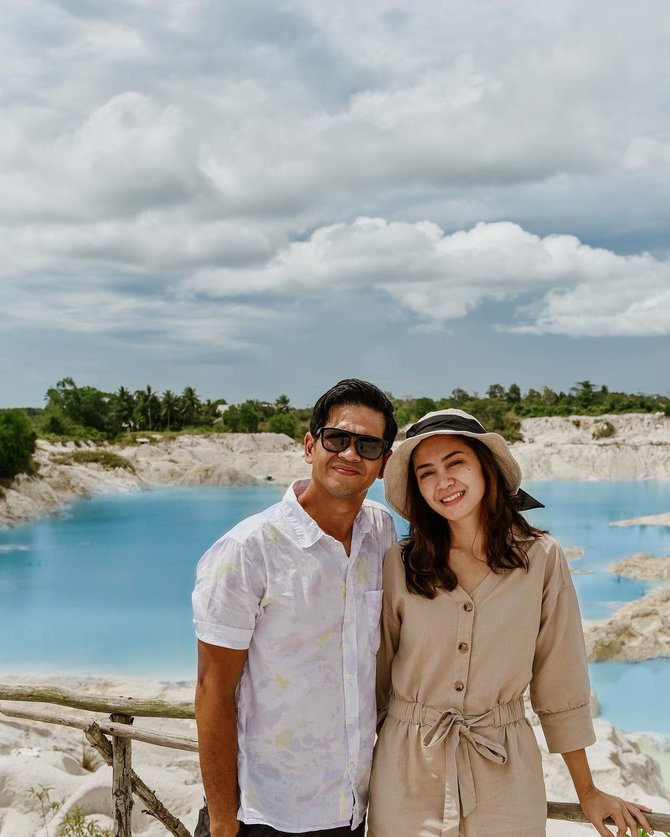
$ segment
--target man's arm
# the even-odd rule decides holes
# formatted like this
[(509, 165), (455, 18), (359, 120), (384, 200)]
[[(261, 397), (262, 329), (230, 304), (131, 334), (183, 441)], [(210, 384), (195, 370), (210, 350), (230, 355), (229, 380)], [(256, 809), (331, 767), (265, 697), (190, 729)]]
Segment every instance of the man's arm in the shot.
[(237, 814), (239, 799), (237, 768), (237, 725), (235, 691), (247, 658), (247, 651), (227, 648), (205, 643), (198, 640), (198, 676), (195, 698), (195, 710), (198, 733), (200, 766), (209, 809), (211, 837), (236, 837), (239, 829)]

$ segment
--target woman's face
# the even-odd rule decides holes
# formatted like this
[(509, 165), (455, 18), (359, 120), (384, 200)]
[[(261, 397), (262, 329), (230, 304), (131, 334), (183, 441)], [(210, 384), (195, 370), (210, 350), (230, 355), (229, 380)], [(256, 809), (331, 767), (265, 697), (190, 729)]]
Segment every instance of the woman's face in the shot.
[(412, 465), (421, 495), (429, 506), (448, 521), (455, 523), (467, 520), (479, 520), (479, 508), (485, 492), (486, 485), (481, 465), (476, 454), (463, 437), (451, 435), (434, 435), (419, 444), (413, 452)]

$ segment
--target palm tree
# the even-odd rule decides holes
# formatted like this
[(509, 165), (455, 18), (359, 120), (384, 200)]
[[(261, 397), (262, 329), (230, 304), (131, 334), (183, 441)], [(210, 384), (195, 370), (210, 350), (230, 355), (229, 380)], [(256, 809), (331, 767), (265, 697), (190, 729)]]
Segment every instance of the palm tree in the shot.
[(288, 396), (282, 393), (276, 400), (274, 405), (276, 413), (285, 413), (289, 411), (290, 407), (290, 400)]
[(169, 431), (171, 427), (172, 418), (176, 415), (179, 405), (179, 399), (177, 395), (168, 389), (163, 394), (161, 400), (161, 416), (165, 421), (167, 430)]
[(160, 411), (160, 403), (155, 393), (149, 384), (144, 390), (139, 390), (135, 392), (135, 415), (144, 428), (152, 431), (155, 417), (159, 415)]
[(120, 386), (114, 396), (115, 402), (115, 406), (116, 418), (121, 427), (128, 429), (132, 427), (133, 421), (133, 415), (135, 407), (135, 402), (132, 394), (127, 388)]
[(576, 385), (570, 388), (570, 392), (576, 397), (582, 407), (589, 407), (592, 403), (595, 391), (595, 385), (587, 379), (576, 383)]
[(193, 387), (187, 386), (184, 389), (180, 397), (179, 411), (184, 425), (189, 425), (194, 424), (201, 407), (201, 403)]

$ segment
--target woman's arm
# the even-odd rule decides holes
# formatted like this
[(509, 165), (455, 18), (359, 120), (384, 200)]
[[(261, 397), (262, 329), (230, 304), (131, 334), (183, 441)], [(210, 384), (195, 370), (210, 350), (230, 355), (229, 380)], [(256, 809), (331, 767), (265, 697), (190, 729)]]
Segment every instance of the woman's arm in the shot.
[(630, 831), (631, 837), (636, 837), (640, 826), (646, 829), (650, 834), (654, 834), (643, 812), (652, 810), (646, 806), (630, 803), (600, 790), (594, 784), (585, 749), (579, 749), (561, 754), (570, 773), (582, 810), (602, 837), (610, 837), (612, 832), (604, 825), (604, 821), (610, 816), (618, 830), (617, 834), (621, 837)]

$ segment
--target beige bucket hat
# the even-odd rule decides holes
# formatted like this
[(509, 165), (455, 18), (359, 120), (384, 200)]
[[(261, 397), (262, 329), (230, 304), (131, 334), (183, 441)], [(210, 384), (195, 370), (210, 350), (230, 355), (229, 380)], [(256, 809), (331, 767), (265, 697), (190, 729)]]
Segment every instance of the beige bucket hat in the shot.
[(520, 488), (522, 476), (520, 466), (511, 454), (508, 444), (502, 436), (496, 433), (486, 431), (479, 421), (470, 414), (455, 408), (450, 408), (427, 413), (407, 430), (405, 440), (394, 450), (385, 467), (384, 475), (385, 493), (388, 504), (399, 514), (407, 520), (408, 515), (406, 507), (407, 478), (412, 452), (426, 438), (437, 435), (458, 435), (477, 439), (491, 450), (508, 486), (510, 495), (516, 499), (516, 506), (520, 510), (545, 507)]

